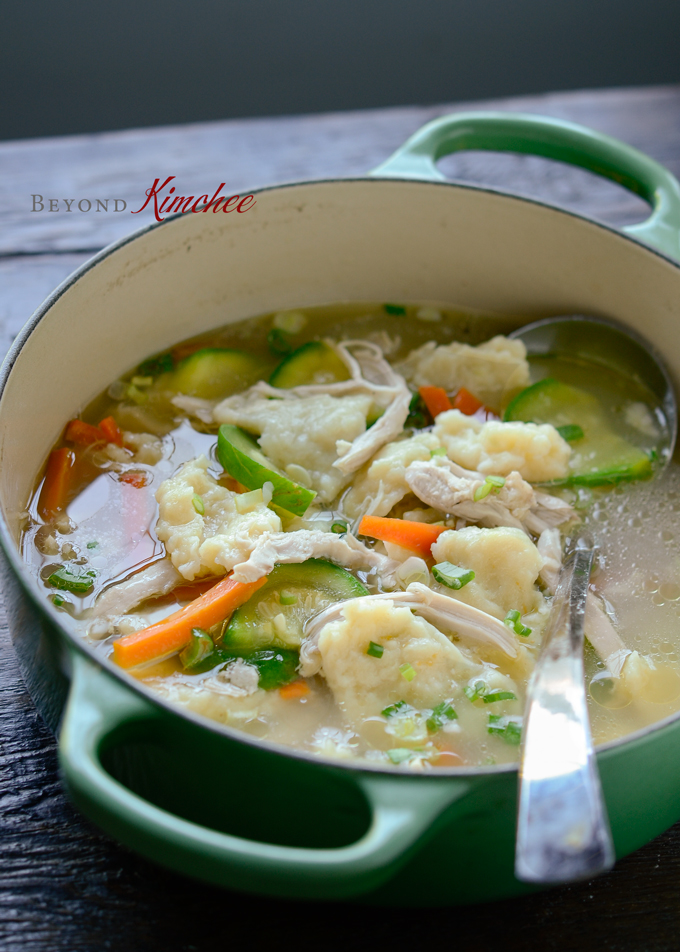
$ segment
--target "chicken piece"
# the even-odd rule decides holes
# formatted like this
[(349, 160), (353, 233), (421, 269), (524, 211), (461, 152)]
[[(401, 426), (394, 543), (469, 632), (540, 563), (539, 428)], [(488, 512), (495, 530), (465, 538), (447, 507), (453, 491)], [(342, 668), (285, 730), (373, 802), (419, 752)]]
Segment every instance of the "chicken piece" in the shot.
[(443, 532), (432, 546), (432, 555), (436, 562), (449, 562), (475, 571), (475, 578), (459, 590), (451, 592), (453, 597), (503, 620), (510, 610), (519, 610), (522, 615), (539, 610), (543, 602), (543, 597), (535, 585), (543, 565), (543, 559), (538, 549), (522, 530), (507, 527), (481, 528), (471, 526), (460, 530)]
[[(216, 422), (234, 424), (259, 435), (259, 443), (266, 456), (282, 471), (298, 482), (302, 480), (317, 492), (321, 501), (328, 504), (349, 481), (334, 465), (338, 458), (337, 441), (345, 441), (349, 444), (366, 430), (366, 420), (373, 402), (369, 394), (361, 394), (338, 397), (322, 394), (291, 399), (272, 399), (254, 394), (252, 390), (223, 400), (213, 411)], [(307, 478), (300, 471), (305, 470)]]
[[(281, 530), (281, 519), (265, 505), (261, 490), (241, 496), (220, 485), (208, 472), (209, 460), (203, 455), (184, 464), (174, 476), (162, 482), (155, 495), (159, 505), (157, 533), (174, 565), (185, 579), (190, 580), (210, 574), (220, 575), (247, 559), (261, 537)], [(204, 512), (200, 513), (194, 505), (196, 495), (200, 497)]]
[(87, 613), (88, 619), (106, 618), (124, 614), (132, 610), (145, 600), (167, 594), (182, 582), (183, 578), (172, 563), (169, 558), (163, 558), (121, 582), (111, 585), (100, 594), (94, 605)]
[(240, 582), (252, 582), (270, 573), (275, 564), (301, 563), (311, 558), (324, 558), (337, 563), (351, 570), (376, 571), (386, 585), (393, 585), (393, 572), (398, 568), (399, 563), (367, 547), (350, 533), (341, 535), (320, 530), (298, 530), (290, 532), (271, 533), (261, 537), (246, 560), (234, 566), (233, 578)]
[[(378, 715), (387, 705), (403, 700), (417, 708), (432, 707), (456, 692), (459, 682), (465, 682), (481, 669), (444, 635), (422, 618), (415, 617), (408, 608), (396, 605), (389, 598), (381, 600), (359, 598), (343, 603), (338, 619), (325, 625), (319, 635), (318, 646), (324, 676), (336, 700), (350, 723), (359, 726), (367, 716)], [(378, 662), (366, 653), (370, 641), (378, 637), (384, 652)], [(411, 680), (404, 678), (400, 666), (409, 664), (416, 673)]]
[(429, 461), (433, 450), (439, 446), (438, 440), (430, 433), (420, 433), (412, 437), (396, 442), (388, 443), (379, 450), (367, 466), (358, 473), (349, 490), (342, 500), (342, 510), (351, 519), (357, 519), (364, 515), (386, 516), (390, 511), (410, 490), (405, 478), (406, 468), (415, 461)]
[(571, 448), (552, 425), (516, 422), (487, 421), (483, 423), (455, 409), (439, 414), (432, 432), (446, 449), (449, 459), (468, 469), (477, 471), (484, 475), (507, 476), (515, 470), (528, 482), (545, 482), (562, 478), (567, 475)]
[[(517, 639), (506, 626), (489, 614), (449, 596), (434, 591), (424, 584), (413, 582), (405, 591), (366, 596), (361, 597), (362, 603), (381, 603), (385, 601), (407, 608), (418, 613), (431, 623), (465, 640), (497, 649), (507, 657), (513, 658), (517, 656)], [(308, 621), (305, 627), (305, 637), (300, 652), (301, 672), (306, 678), (315, 674), (321, 669), (321, 657), (318, 646), (319, 635), (325, 626), (338, 620), (348, 602), (343, 602), (328, 607)]]
[(555, 525), (573, 518), (574, 510), (568, 504), (546, 493), (538, 493), (515, 471), (505, 477), (505, 484), (499, 490), (495, 488), (482, 499), (474, 501), (475, 492), (484, 485), (485, 477), (480, 473), (468, 470), (449, 460), (440, 457), (424, 462), (416, 461), (408, 466), (405, 475), (406, 484), (416, 496), (439, 511), (488, 527), (503, 526), (518, 528), (538, 534), (549, 525)]
[(450, 393), (464, 387), (486, 406), (499, 410), (506, 394), (516, 389), (528, 386), (530, 382), (525, 346), (521, 341), (509, 339), (499, 335), (477, 346), (472, 346), (456, 342), (438, 346), (431, 341), (413, 352), (396, 368), (414, 388), (427, 385), (440, 386)]

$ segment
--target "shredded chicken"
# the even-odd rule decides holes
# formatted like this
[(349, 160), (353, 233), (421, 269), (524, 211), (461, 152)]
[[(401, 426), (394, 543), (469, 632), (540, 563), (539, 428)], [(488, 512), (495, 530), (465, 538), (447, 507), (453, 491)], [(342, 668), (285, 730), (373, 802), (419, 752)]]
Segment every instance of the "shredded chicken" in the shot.
[(545, 493), (539, 493), (515, 471), (511, 472), (498, 492), (492, 490), (482, 499), (475, 502), (474, 493), (484, 485), (486, 478), (483, 474), (464, 468), (444, 457), (436, 457), (428, 461), (417, 461), (410, 464), (405, 473), (406, 483), (419, 499), (442, 512), (460, 517), (485, 527), (507, 526), (538, 534), (549, 525), (556, 525), (573, 518), (574, 510), (567, 503)]
[(248, 559), (234, 566), (233, 577), (238, 582), (251, 582), (269, 574), (277, 563), (300, 563), (312, 558), (326, 558), (353, 570), (376, 571), (385, 584), (392, 584), (394, 571), (399, 567), (399, 563), (376, 551), (367, 547), (350, 533), (340, 535), (319, 530), (299, 530), (267, 534), (258, 541)]
[[(388, 600), (395, 604), (415, 611), (436, 627), (452, 632), (464, 639), (491, 645), (498, 648), (511, 658), (517, 657), (517, 644), (508, 627), (500, 621), (487, 613), (448, 596), (432, 591), (428, 586), (415, 582), (409, 585), (406, 591), (363, 596), (362, 600)], [(310, 677), (321, 669), (321, 658), (318, 648), (318, 636), (325, 626), (339, 619), (347, 602), (342, 602), (331, 606), (310, 619), (305, 626), (305, 635), (300, 654), (300, 671), (303, 677)]]
[(147, 599), (167, 594), (185, 580), (175, 568), (169, 558), (163, 558), (119, 583), (109, 586), (98, 598), (95, 604), (88, 612), (89, 619), (96, 619), (125, 614)]

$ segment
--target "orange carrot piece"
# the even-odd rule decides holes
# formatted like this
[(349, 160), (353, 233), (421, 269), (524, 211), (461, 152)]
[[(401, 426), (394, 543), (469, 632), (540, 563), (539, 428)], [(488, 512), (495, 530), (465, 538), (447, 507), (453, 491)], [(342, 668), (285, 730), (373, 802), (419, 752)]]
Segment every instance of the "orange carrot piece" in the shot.
[(395, 518), (391, 518), (372, 516), (364, 516), (359, 526), (359, 534), (393, 543), (416, 552), (426, 558), (430, 556), (430, 548), (442, 532), (447, 531), (446, 527)]
[(123, 447), (123, 435), (118, 425), (113, 417), (111, 416), (103, 419), (99, 424), (99, 428), (103, 433), (109, 443), (113, 443), (119, 446)]
[(453, 403), (453, 408), (458, 410), (466, 415), (473, 415), (484, 406), (482, 402), (472, 395), (469, 391), (464, 388), (460, 388), (456, 394)]
[(299, 699), (308, 696), (310, 693), (310, 688), (306, 681), (302, 680), (296, 680), (280, 687), (278, 692), (283, 699), (290, 700)]
[(419, 388), (419, 394), (425, 403), (430, 414), (435, 419), (438, 414), (454, 408), (446, 392), (443, 388), (434, 386), (423, 386)]
[(89, 445), (97, 443), (106, 442), (106, 436), (100, 429), (79, 419), (73, 419), (68, 424), (65, 433), (65, 440), (85, 445)]
[(71, 471), (75, 461), (75, 454), (69, 448), (61, 448), (51, 452), (47, 464), (44, 482), (40, 494), (38, 510), (41, 517), (46, 520), (50, 519), (60, 510), (64, 508), (70, 481)]
[(152, 661), (160, 660), (178, 652), (190, 642), (192, 628), (197, 627), (208, 629), (227, 618), (235, 609), (247, 601), (266, 581), (266, 576), (252, 583), (239, 583), (228, 576), (216, 584), (208, 591), (183, 608), (157, 623), (145, 629), (114, 641), (113, 646), (113, 658), (122, 668), (129, 668)]
[(150, 480), (146, 471), (134, 470), (121, 473), (118, 477), (118, 480), (139, 489), (147, 485)]

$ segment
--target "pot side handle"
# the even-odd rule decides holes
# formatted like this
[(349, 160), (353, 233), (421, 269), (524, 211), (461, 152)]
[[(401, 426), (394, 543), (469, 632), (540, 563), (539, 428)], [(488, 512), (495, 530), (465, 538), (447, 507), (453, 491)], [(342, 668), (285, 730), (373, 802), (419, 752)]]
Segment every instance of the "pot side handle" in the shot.
[(623, 228), (623, 232), (650, 245), (676, 260), (680, 260), (680, 184), (668, 170), (645, 154), (618, 140), (573, 123), (553, 118), (532, 115), (495, 112), (471, 112), (445, 116), (428, 123), (407, 140), (389, 159), (370, 173), (374, 177), (425, 179), (433, 181), (447, 181), (434, 164), (445, 156), (458, 151), (473, 150), (500, 151), (536, 155), (584, 168), (619, 184), (643, 198), (652, 208), (652, 215), (644, 222)]
[(73, 652), (73, 678), (59, 741), (59, 759), (63, 778), (77, 806), (107, 833), (138, 852), (177, 871), (216, 884), (248, 891), (300, 898), (336, 899), (365, 893), (392, 878), (444, 809), (465, 795), (471, 786), (466, 780), (446, 777), (423, 783), (424, 777), (400, 778), (399, 784), (381, 774), (357, 773), (354, 777), (369, 805), (372, 818), (369, 829), (359, 841), (341, 848), (319, 849), (288, 847), (244, 839), (195, 824), (160, 808), (129, 790), (105, 770), (98, 755), (107, 738), (121, 729), (134, 736), (135, 727), (167, 715), (78, 652)]

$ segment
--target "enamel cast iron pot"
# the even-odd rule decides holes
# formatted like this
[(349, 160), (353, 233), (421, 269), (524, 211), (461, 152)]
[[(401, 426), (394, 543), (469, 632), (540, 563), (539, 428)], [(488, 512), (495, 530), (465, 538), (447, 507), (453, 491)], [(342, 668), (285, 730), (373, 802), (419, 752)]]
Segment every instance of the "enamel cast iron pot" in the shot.
[[(62, 426), (111, 381), (147, 356), (203, 331), (259, 313), (344, 301), (430, 301), (532, 319), (550, 314), (583, 313), (612, 317), (638, 331), (660, 350), (677, 385), (680, 368), (680, 186), (666, 170), (633, 149), (582, 128), (554, 120), (503, 114), (463, 114), (432, 121), (368, 178), (296, 184), (260, 190), (247, 215), (184, 214), (139, 231), (95, 256), (52, 294), (19, 335), (4, 365), (0, 387), (0, 495), (5, 598), (10, 626), (26, 682), (44, 719), (59, 735), (62, 775), (77, 806), (108, 833), (146, 856), (181, 872), (224, 886), (280, 896), (439, 905), (505, 897), (529, 889), (513, 878), (517, 772), (512, 765), (436, 770), (421, 775), (318, 759), (253, 738), (167, 705), (72, 634), (18, 554), (20, 523), (30, 490)], [(627, 186), (649, 202), (654, 212), (646, 222), (622, 232), (543, 204), (489, 190), (447, 183), (435, 168), (434, 161), (463, 148), (533, 153), (581, 166)], [(598, 763), (618, 857), (636, 849), (680, 818), (680, 714), (598, 749)]]

